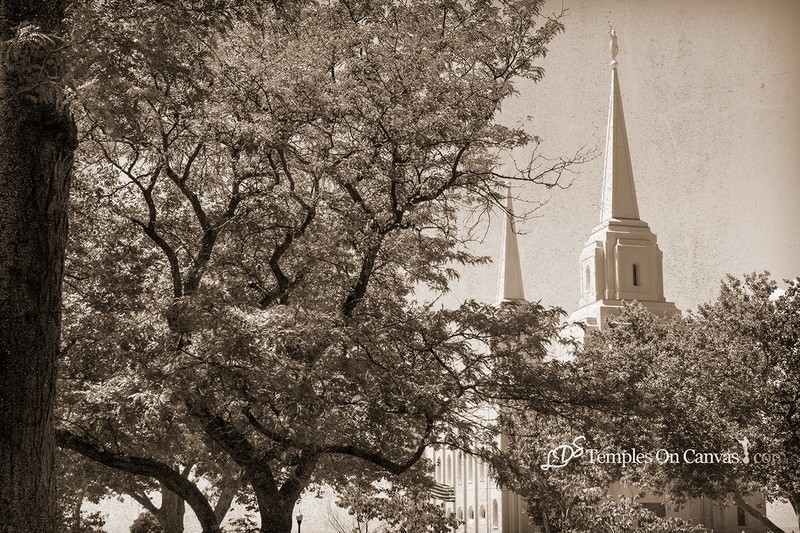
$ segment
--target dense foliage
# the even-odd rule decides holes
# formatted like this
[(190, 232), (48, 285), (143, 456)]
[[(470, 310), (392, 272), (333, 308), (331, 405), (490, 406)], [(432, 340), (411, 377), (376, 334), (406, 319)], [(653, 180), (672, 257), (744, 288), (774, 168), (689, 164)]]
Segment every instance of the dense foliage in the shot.
[(500, 126), (493, 119), (519, 77), (538, 80), (543, 72), (534, 62), (562, 27), (556, 18), (538, 20), (542, 2), (534, 0), (402, 3), (374, 0), (288, 3), (86, 2), (75, 7), (75, 105), (82, 131), (68, 265), (59, 444), (122, 473), (112, 490), (142, 495), (156, 488), (176, 494), (195, 511), (205, 531), (216, 531), (222, 518), (196, 480), (238, 488), (259, 510), (262, 531), (289, 531), (295, 501), (313, 481), (348, 482), (341, 474), (369, 466), (393, 477), (413, 468), (427, 446), (438, 441), (468, 447), (494, 442), (496, 426), (464, 414), (484, 400), (543, 409), (564, 399), (559, 381), (548, 379), (542, 364), (543, 344), (557, 329), (560, 312), (533, 305), (496, 308), (468, 301), (456, 309), (443, 309), (416, 296), (418, 289), (445, 292), (459, 265), (485, 261), (465, 250), (458, 215), (497, 206), (505, 179), (553, 185), (571, 161), (532, 159), (531, 165), (508, 177), (496, 171), (501, 155), (517, 147), (535, 148), (538, 140), (524, 131)]

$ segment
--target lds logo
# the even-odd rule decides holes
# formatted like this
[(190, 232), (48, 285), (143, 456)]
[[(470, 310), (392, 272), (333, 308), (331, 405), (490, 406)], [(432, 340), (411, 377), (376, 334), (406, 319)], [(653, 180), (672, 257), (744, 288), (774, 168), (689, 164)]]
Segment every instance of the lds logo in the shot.
[(579, 458), (583, 455), (584, 449), (581, 444), (585, 439), (585, 436), (577, 436), (572, 442), (572, 444), (563, 444), (556, 447), (549, 451), (547, 456), (547, 460), (545, 464), (540, 465), (542, 470), (547, 471), (551, 469), (557, 469), (565, 467), (572, 459)]

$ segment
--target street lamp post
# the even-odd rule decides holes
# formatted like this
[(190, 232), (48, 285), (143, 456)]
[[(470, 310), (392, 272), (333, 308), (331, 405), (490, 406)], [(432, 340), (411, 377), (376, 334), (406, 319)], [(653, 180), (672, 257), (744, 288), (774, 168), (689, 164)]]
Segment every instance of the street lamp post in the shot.
[(303, 515), (304, 514), (300, 513), (296, 515), (296, 519), (298, 526), (298, 533), (301, 533), (301, 526), (303, 519)]

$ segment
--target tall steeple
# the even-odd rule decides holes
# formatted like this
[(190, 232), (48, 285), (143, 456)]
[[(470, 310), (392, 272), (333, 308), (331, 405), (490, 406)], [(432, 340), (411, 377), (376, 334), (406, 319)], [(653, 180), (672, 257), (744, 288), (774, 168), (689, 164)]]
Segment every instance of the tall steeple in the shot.
[(500, 276), (498, 286), (498, 303), (510, 301), (525, 301), (521, 266), (513, 213), (513, 202), (510, 186), (507, 185), (505, 231), (503, 237), (501, 251)]
[(585, 323), (589, 327), (603, 328), (609, 316), (618, 314), (624, 301), (637, 301), (654, 314), (662, 316), (679, 313), (674, 303), (665, 301), (663, 286), (662, 254), (657, 244), (657, 239), (646, 222), (640, 219), (633, 176), (630, 151), (624, 117), (616, 56), (618, 50), (616, 32), (611, 31), (611, 92), (609, 108), (600, 224), (594, 228), (580, 257), (582, 290), (579, 309), (570, 316), (572, 321)]
[(623, 110), (616, 60), (611, 61), (611, 94), (609, 106), (602, 198), (601, 223), (614, 219), (628, 219), (639, 220), (639, 215), (630, 154)]

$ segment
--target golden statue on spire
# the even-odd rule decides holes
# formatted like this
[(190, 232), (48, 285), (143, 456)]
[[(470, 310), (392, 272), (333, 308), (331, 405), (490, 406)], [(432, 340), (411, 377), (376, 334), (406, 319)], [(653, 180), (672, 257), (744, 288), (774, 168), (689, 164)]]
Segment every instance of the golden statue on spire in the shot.
[(613, 28), (610, 31), (610, 51), (612, 62), (616, 62), (616, 57), (618, 53), (618, 45), (616, 32)]

